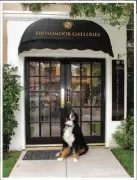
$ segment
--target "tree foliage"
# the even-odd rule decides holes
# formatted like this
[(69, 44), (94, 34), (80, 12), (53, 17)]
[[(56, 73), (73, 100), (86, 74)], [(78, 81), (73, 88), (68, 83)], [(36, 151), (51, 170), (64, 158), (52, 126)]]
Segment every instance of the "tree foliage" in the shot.
[(133, 116), (127, 116), (129, 117), (125, 120), (121, 121), (121, 124), (119, 126), (118, 125), (116, 130), (113, 135), (113, 136), (116, 142), (120, 147), (124, 149), (128, 149), (133, 150), (134, 148), (134, 120)]
[[(80, 17), (84, 15), (84, 16), (89, 17), (94, 17), (99, 14), (102, 15), (109, 15), (109, 22), (112, 26), (119, 25), (120, 25), (120, 18), (123, 17), (124, 17), (124, 22), (126, 23), (130, 20), (132, 24), (134, 18), (133, 17), (134, 7), (133, 3), (67, 3), (66, 5), (70, 6), (70, 16), (73, 17), (80, 16)], [(29, 7), (29, 10), (34, 11), (39, 11), (45, 6), (51, 4), (43, 3), (23, 3), (21, 4), (25, 7)]]
[(46, 3), (22, 3), (23, 6), (27, 8), (28, 7), (30, 11), (41, 11), (43, 7), (48, 6), (46, 5), (50, 5)]
[(120, 18), (124, 17), (124, 23), (130, 22), (129, 21), (129, 20), (133, 22), (133, 16), (134, 8), (133, 3), (127, 3), (129, 4), (123, 3), (89, 3), (77, 3), (75, 4), (70, 4), (71, 9), (70, 14), (73, 17), (86, 15), (84, 16), (89, 17), (94, 17), (98, 15), (108, 15), (109, 17), (109, 21), (110, 25), (114, 26), (116, 25), (120, 25)]
[(16, 128), (18, 124), (15, 118), (15, 114), (14, 114), (16, 110), (19, 110), (19, 105), (20, 93), (22, 89), (22, 88), (18, 81), (19, 76), (17, 74), (18, 68), (16, 67), (10, 67), (12, 66), (8, 64), (4, 64), (3, 71), (3, 147), (6, 152), (9, 148), (9, 145), (13, 135), (14, 135), (14, 132), (15, 126)]

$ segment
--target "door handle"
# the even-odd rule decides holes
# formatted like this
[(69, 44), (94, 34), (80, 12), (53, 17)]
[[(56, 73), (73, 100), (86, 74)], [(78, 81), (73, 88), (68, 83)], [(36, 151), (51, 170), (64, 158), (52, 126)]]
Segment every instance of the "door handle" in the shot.
[(64, 88), (62, 88), (61, 91), (61, 107), (64, 108), (65, 104), (65, 95)]

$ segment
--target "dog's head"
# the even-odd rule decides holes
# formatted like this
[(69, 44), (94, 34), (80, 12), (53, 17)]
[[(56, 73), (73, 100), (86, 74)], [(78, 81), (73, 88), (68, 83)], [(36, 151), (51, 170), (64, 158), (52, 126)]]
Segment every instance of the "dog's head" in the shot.
[(66, 124), (72, 126), (78, 123), (78, 114), (73, 110), (72, 109), (68, 115), (67, 114), (66, 120)]

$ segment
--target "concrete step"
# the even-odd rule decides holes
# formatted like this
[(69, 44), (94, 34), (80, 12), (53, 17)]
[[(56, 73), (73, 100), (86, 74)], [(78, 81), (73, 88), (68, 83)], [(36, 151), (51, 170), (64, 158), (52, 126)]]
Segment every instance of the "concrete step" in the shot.
[[(62, 148), (62, 144), (47, 144), (49, 145), (46, 144), (44, 145), (26, 145), (25, 151), (26, 149), (26, 151), (31, 150), (35, 150), (33, 151), (38, 150), (61, 150)], [(96, 144), (87, 144), (88, 146), (95, 149), (96, 148), (106, 148), (104, 143), (98, 143)]]

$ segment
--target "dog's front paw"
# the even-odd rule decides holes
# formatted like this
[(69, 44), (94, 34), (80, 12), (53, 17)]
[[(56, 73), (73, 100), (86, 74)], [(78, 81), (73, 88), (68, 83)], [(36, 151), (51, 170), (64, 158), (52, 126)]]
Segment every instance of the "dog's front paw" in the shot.
[(57, 157), (59, 157), (61, 153), (59, 152), (54, 155)]
[(74, 158), (73, 157), (73, 162), (78, 162), (78, 159)]
[(60, 157), (56, 159), (58, 160), (56, 161), (60, 161), (60, 162), (64, 159)]

